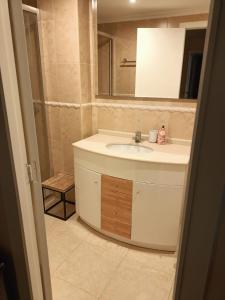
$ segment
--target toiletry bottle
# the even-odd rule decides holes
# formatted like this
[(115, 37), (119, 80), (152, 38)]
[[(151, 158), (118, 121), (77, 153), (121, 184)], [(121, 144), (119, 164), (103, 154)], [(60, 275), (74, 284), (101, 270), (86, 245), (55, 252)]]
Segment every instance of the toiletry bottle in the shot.
[(164, 125), (160, 128), (162, 129), (159, 129), (158, 133), (157, 142), (159, 145), (163, 145), (166, 144), (166, 134), (165, 127)]
[(152, 143), (156, 143), (157, 141), (158, 134), (158, 130), (155, 130), (153, 129), (149, 131), (149, 142)]

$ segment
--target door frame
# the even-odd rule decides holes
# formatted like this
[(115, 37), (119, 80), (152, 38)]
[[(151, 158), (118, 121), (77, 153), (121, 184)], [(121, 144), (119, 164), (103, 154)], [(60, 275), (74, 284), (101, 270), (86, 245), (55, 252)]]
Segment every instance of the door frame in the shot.
[(180, 300), (207, 300), (213, 299), (220, 300), (225, 299), (225, 288), (224, 284), (225, 268), (224, 250), (225, 238), (225, 159), (224, 155), (225, 151), (225, 128), (224, 124), (225, 116), (225, 83), (224, 85), (225, 71), (225, 0), (212, 0), (205, 46), (206, 51), (203, 60), (203, 66), (197, 110), (193, 141), (186, 192), (185, 203), (185, 216), (182, 227), (182, 237), (178, 259), (178, 266), (176, 276), (176, 288), (173, 299)]
[[(225, 109), (224, 104), (225, 92), (223, 78), (225, 67), (225, 60), (223, 64), (220, 58), (224, 59), (225, 47), (224, 37), (225, 19), (225, 0), (213, 0), (211, 6), (211, 10), (207, 42), (208, 52), (204, 59), (203, 66), (203, 75), (201, 82), (200, 100), (198, 105), (191, 159), (186, 196), (186, 216), (183, 222), (183, 231), (176, 278), (176, 290), (174, 294), (174, 299), (181, 300), (196, 300), (207, 299), (210, 284), (212, 285), (211, 269), (215, 271), (213, 256), (218, 248), (217, 242), (220, 237), (221, 221), (225, 213), (225, 208), (222, 200), (224, 195), (225, 162), (224, 158), (225, 140), (221, 137), (225, 136), (225, 126), (222, 127)], [(28, 254), (28, 262), (34, 299), (43, 299), (40, 263), (40, 249), (37, 244), (46, 239), (40, 231), (43, 225), (42, 221), (35, 223), (32, 199), (31, 187), (28, 179), (27, 170), (25, 166), (29, 161), (25, 142), (28, 135), (30, 144), (32, 140), (35, 142), (31, 149), (36, 161), (38, 162), (37, 150), (32, 149), (36, 146), (33, 114), (27, 116), (31, 107), (24, 111), (23, 117), (27, 117), (26, 121), (22, 120), (20, 97), (24, 99), (27, 94), (30, 100), (31, 90), (29, 78), (28, 64), (26, 60), (25, 38), (22, 27), (21, 0), (9, 0), (11, 12), (11, 20), (14, 27), (14, 39), (22, 37), (21, 43), (22, 47), (20, 52), (17, 47), (17, 66), (21, 63), (18, 73), (20, 81), (20, 96), (19, 93), (9, 16), (7, 0), (1, 0), (0, 5), (0, 34), (2, 38), (0, 45), (0, 64), (3, 76), (3, 85), (6, 101), (6, 105), (18, 188), (24, 229), (25, 242)], [(34, 189), (39, 196), (40, 182), (36, 177)], [(23, 122), (27, 125), (31, 124), (28, 133), (24, 133)], [(216, 138), (217, 144), (207, 142), (210, 136)], [(207, 166), (213, 173), (207, 173), (204, 165), (207, 160)], [(208, 160), (208, 155), (214, 155), (214, 160)], [(23, 109), (28, 100), (23, 100)], [(41, 212), (41, 207), (36, 207), (37, 211)], [(48, 269), (46, 265), (42, 265), (44, 270)], [(210, 191), (213, 182), (215, 188)], [(34, 134), (32, 139), (29, 134)], [(45, 249), (41, 254), (46, 254)], [(24, 67), (25, 73), (21, 73)], [(18, 26), (17, 31), (14, 24)], [(36, 229), (39, 234), (37, 238)]]
[(9, 136), (9, 131), (5, 106), (5, 100), (2, 83), (1, 72), (0, 73), (0, 145), (1, 143), (0, 152), (0, 156), (5, 159), (1, 159), (0, 176), (0, 209), (1, 213), (0, 222), (0, 263), (4, 263), (3, 271), (4, 285), (0, 284), (0, 299), (2, 295), (1, 288), (5, 289), (8, 299), (31, 299), (32, 295), (29, 271), (27, 265), (27, 253), (24, 241), (23, 227), (21, 220), (21, 208), (19, 204), (17, 186), (15, 180), (15, 168), (13, 163), (11, 142)]
[(30, 182), (30, 186), (32, 197), (33, 212), (36, 232), (38, 252), (44, 299), (51, 300), (52, 298), (51, 280), (49, 266), (46, 231), (45, 227), (41, 180), (39, 159), (37, 139), (33, 103), (32, 91), (29, 68), (24, 22), (22, 0), (8, 0), (12, 34), (17, 75), (18, 84), (20, 96), (21, 114), (22, 114), (24, 135), (26, 144), (26, 151), (29, 165), (32, 175)]
[(27, 261), (30, 278), (33, 299), (42, 300), (43, 299), (43, 292), (41, 276), (40, 265), (37, 240), (32, 201), (32, 196), (29, 178), (27, 170), (27, 165), (29, 164), (26, 149), (26, 147), (20, 103), (20, 97), (19, 93), (15, 61), (11, 28), (8, 1), (6, 0), (2, 0), (0, 3), (0, 34), (1, 38), (0, 49), (0, 64), (3, 88), (5, 99), (5, 103), (9, 129), (10, 138), (12, 147), (12, 153), (15, 170), (15, 174), (18, 191), (19, 204), (23, 229), (24, 239), (27, 255)]

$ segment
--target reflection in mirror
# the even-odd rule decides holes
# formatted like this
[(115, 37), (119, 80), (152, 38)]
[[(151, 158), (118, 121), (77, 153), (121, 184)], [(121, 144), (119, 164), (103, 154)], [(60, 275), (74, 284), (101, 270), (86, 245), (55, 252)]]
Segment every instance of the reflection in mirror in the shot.
[(201, 72), (203, 55), (205, 40), (206, 33), (206, 29), (194, 29), (192, 30), (187, 30), (186, 32), (185, 45), (183, 59), (183, 65), (181, 81), (180, 94), (180, 98), (195, 99), (198, 97), (199, 84)]
[(111, 38), (109, 34), (103, 33), (99, 31), (98, 34), (98, 84), (99, 94), (109, 96), (113, 95), (112, 94), (112, 55), (113, 39)]
[(174, 98), (179, 98), (180, 83), (182, 70), (185, 35), (185, 28), (139, 28), (137, 38), (137, 52), (136, 75), (135, 93), (136, 97)]
[[(170, 0), (164, 2), (160, 1), (154, 2), (150, 1), (138, 0), (132, 4), (127, 0), (116, 0), (112, 1), (102, 0), (98, 0), (98, 95), (107, 96), (116, 96), (122, 98), (138, 96), (136, 97), (183, 99), (196, 99), (198, 95), (198, 90), (200, 78), (209, 6), (209, 0), (186, 0), (182, 1)], [(145, 73), (141, 73), (139, 66), (139, 60), (138, 53), (145, 51), (146, 57), (150, 59), (149, 52), (147, 48), (141, 50), (138, 40), (138, 29), (164, 29), (181, 28), (185, 29), (185, 34), (183, 40), (183, 45), (179, 45), (180, 53), (177, 53), (177, 60), (173, 68), (168, 68), (160, 73), (161, 78), (158, 84), (160, 93), (154, 92), (155, 84), (153, 87), (147, 82), (148, 92), (146, 87), (141, 86), (141, 94), (137, 89), (138, 85), (138, 81), (144, 85), (142, 81), (156, 75), (159, 70), (160, 63), (171, 60), (169, 51), (165, 52), (163, 58), (159, 54), (153, 65), (149, 63), (150, 69), (145, 64)], [(162, 90), (169, 90), (172, 85), (176, 85), (176, 92), (172, 94), (167, 93), (161, 94)], [(176, 64), (179, 76), (175, 78), (172, 72)], [(163, 47), (163, 40), (159, 49)], [(162, 81), (168, 85), (163, 86)], [(145, 41), (145, 45), (151, 41)], [(169, 84), (167, 78), (171, 78)], [(176, 79), (176, 83), (171, 81)]]

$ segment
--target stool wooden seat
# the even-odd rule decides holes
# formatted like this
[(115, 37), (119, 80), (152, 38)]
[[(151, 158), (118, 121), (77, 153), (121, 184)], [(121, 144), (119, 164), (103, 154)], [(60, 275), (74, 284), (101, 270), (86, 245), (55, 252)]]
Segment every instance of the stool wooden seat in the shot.
[[(67, 174), (63, 174), (61, 173), (48, 179), (43, 182), (42, 183), (43, 202), (44, 206), (44, 212), (49, 215), (63, 220), (66, 220), (74, 214), (75, 212), (75, 202), (72, 202), (68, 200), (66, 200), (66, 193), (75, 188), (74, 180), (72, 175)], [(60, 193), (61, 197), (61, 199), (52, 205), (47, 209), (45, 207), (45, 198), (46, 200), (45, 194), (45, 190), (49, 190), (55, 192)], [(50, 212), (56, 207), (62, 203), (63, 205), (63, 217), (59, 216), (54, 213)], [(68, 216), (67, 211), (67, 206), (69, 205), (73, 205), (74, 207), (72, 211)]]

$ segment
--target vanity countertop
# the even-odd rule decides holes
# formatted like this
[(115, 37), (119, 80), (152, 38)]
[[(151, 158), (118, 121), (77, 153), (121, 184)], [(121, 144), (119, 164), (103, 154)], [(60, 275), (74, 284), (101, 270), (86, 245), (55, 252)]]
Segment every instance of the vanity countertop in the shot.
[(135, 144), (130, 137), (120, 136), (101, 134), (97, 134), (82, 140), (74, 143), (73, 146), (74, 147), (88, 151), (108, 156), (126, 159), (140, 161), (156, 163), (177, 164), (187, 165), (189, 162), (191, 145), (183, 145), (171, 143), (164, 145), (159, 145), (155, 143), (150, 143), (147, 141), (143, 141), (140, 145), (153, 149), (153, 151), (149, 153), (122, 153), (119, 151), (111, 150), (106, 147), (109, 144)]

